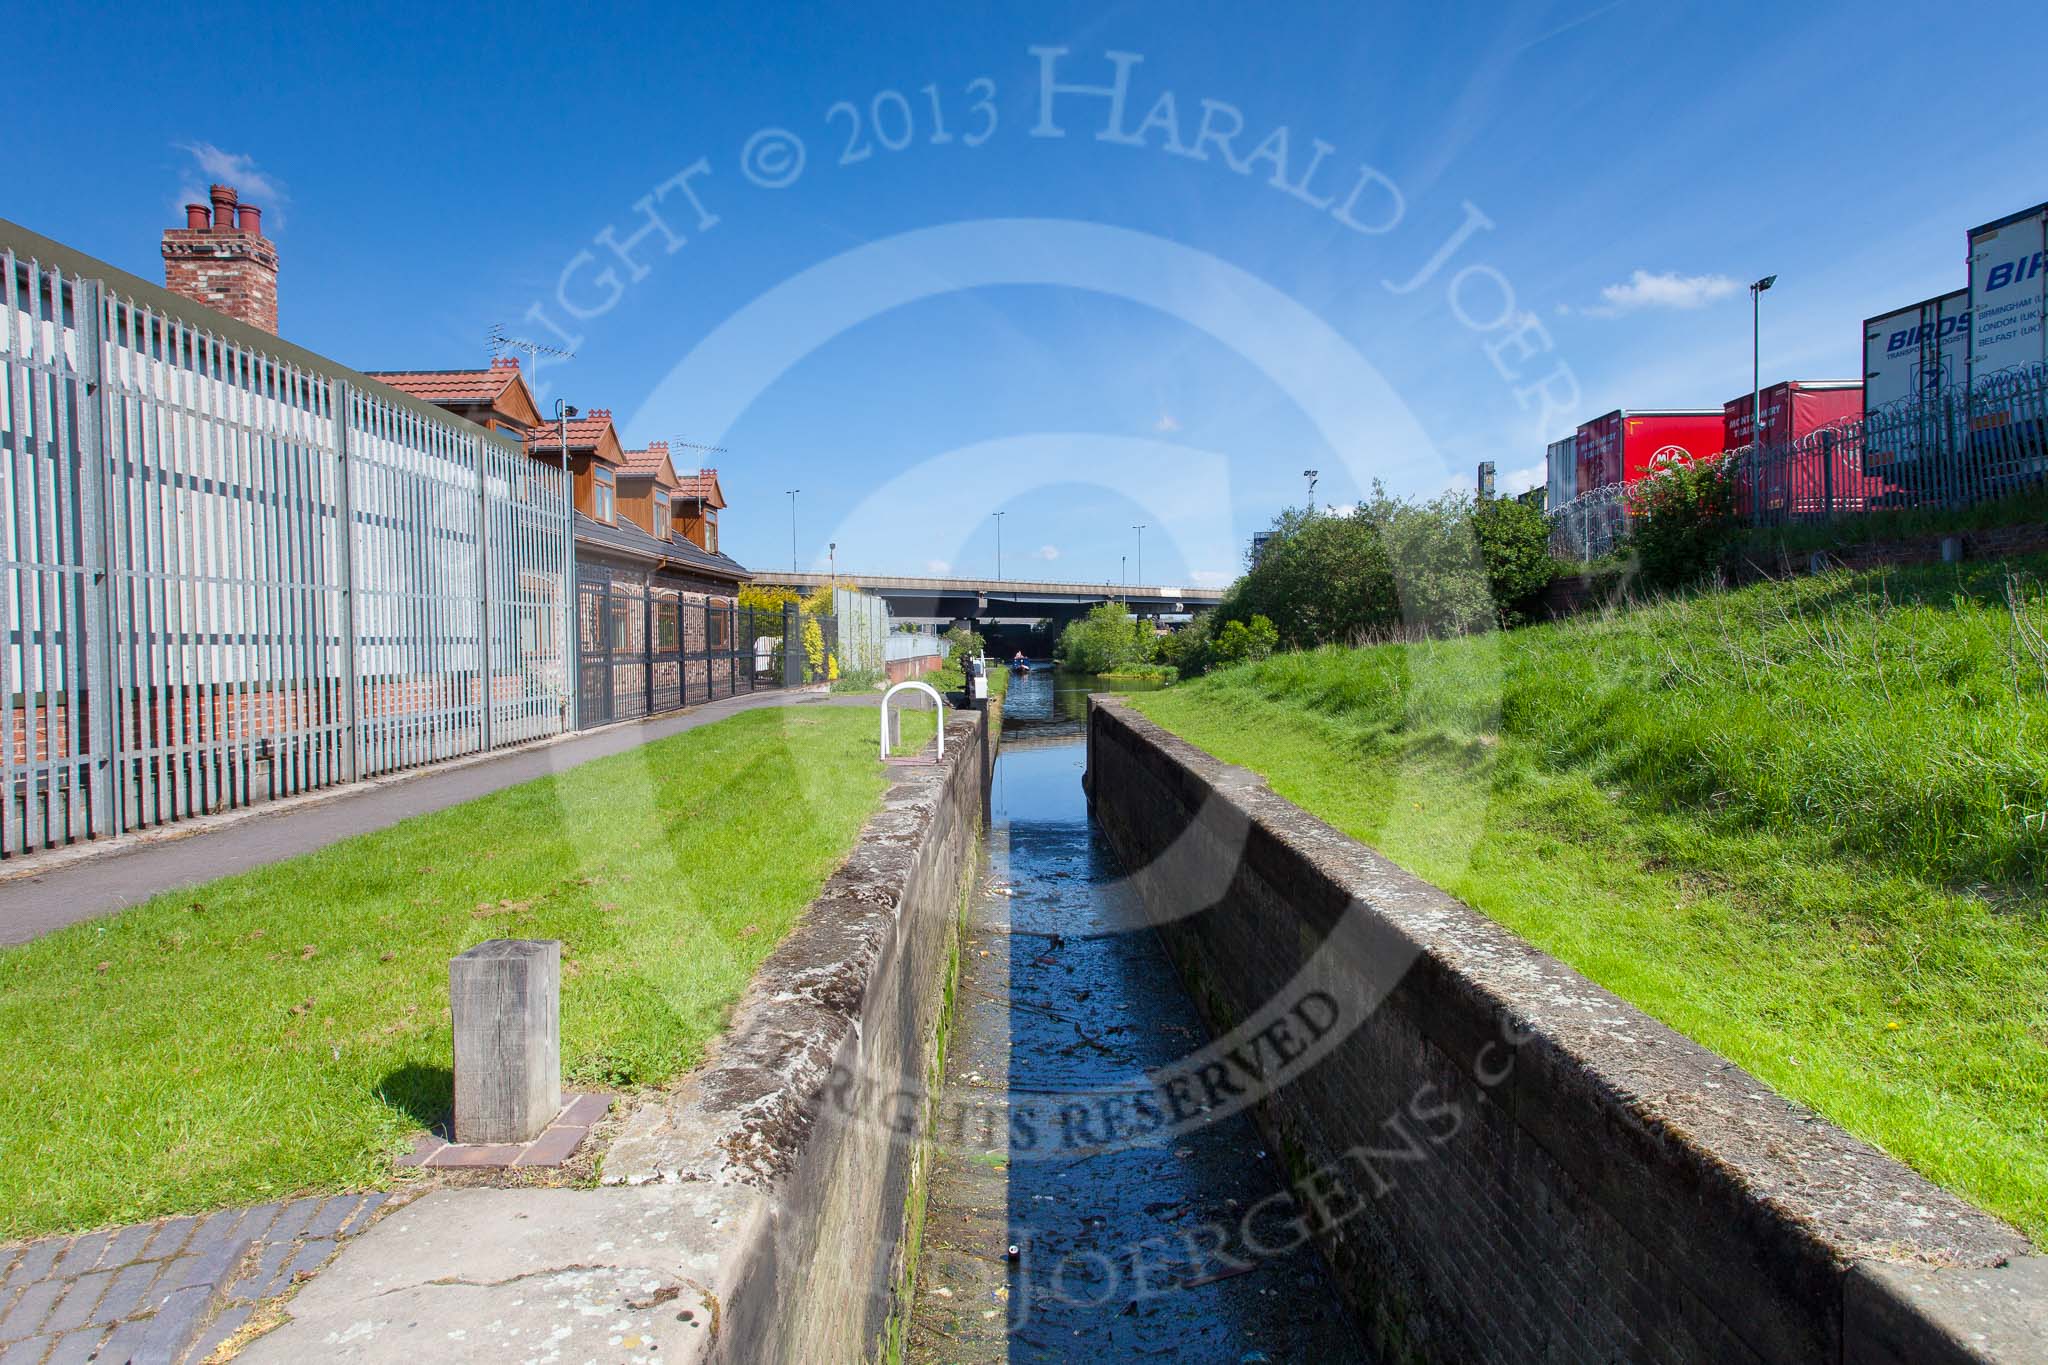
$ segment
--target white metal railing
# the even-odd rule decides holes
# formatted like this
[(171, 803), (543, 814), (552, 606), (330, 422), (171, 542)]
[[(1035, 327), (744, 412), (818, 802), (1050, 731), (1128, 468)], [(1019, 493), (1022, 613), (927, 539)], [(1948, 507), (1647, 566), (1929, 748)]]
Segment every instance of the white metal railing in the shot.
[(565, 701), (562, 476), (510, 443), (283, 345), (273, 347), (202, 308), (118, 285), (118, 272), (81, 272), (39, 261), (0, 231), (0, 656), (0, 856), (133, 829), (552, 733), (562, 728)]
[(885, 643), (885, 657), (888, 662), (935, 656), (943, 659), (949, 657), (953, 643), (943, 637), (921, 633), (899, 633), (888, 634)]

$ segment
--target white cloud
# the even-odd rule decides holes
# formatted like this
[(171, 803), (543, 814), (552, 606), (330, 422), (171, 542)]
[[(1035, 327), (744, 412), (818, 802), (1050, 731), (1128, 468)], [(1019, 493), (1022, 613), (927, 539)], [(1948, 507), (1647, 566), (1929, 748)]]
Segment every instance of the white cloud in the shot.
[(1211, 570), (1191, 570), (1188, 575), (1190, 582), (1197, 586), (1222, 586), (1234, 581), (1237, 575), (1230, 572)]
[[(205, 203), (208, 197), (208, 183), (221, 183), (235, 186), (241, 199), (265, 210), (265, 234), (283, 221), (283, 209), (289, 202), (289, 195), (283, 183), (259, 169), (249, 155), (226, 151), (206, 142), (174, 144), (191, 156), (195, 164), (188, 170), (177, 201), (178, 211), (187, 203)], [(195, 174), (205, 178), (206, 184), (190, 178)]]
[(952, 567), (949, 561), (938, 559), (929, 559), (925, 565), (927, 573), (935, 575), (943, 575), (949, 573)]
[(1539, 463), (1517, 469), (1502, 477), (1500, 481), (1500, 491), (1502, 495), (1512, 497), (1546, 483), (1548, 475), (1547, 464)]
[(1724, 275), (1685, 276), (1671, 271), (1655, 273), (1639, 269), (1634, 271), (1628, 281), (1603, 287), (1601, 293), (1604, 304), (1581, 309), (1588, 316), (1611, 317), (1646, 308), (1693, 310), (1732, 294), (1740, 287), (1735, 280)]
[(1059, 558), (1060, 550), (1056, 546), (1048, 544), (1040, 547), (1033, 553), (1033, 557), (1049, 561)]
[(1154, 431), (1164, 434), (1176, 432), (1181, 430), (1181, 423), (1170, 412), (1162, 411), (1154, 424)]

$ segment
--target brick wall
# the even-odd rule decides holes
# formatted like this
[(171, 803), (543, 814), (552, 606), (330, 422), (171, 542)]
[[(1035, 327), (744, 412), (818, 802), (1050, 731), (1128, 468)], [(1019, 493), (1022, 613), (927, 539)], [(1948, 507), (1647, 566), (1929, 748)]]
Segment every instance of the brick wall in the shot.
[(164, 231), (161, 244), (166, 289), (274, 335), (278, 332), (277, 280), (279, 264), (275, 244), (261, 233), (261, 209), (239, 203), (235, 188), (218, 184), (211, 188), (211, 203), (187, 205), (187, 226)]
[(885, 674), (890, 684), (922, 678), (941, 667), (944, 661), (934, 654), (901, 659), (885, 660)]
[(1277, 797), (1258, 780), (1169, 736), (1117, 699), (1094, 699), (1086, 770), (1095, 812), (1215, 1034), (1221, 1035), (1315, 989), (1328, 996), (1327, 1047), (1251, 1088), (1257, 1122), (1293, 1177), (1298, 1198), (1356, 1316), (1388, 1361), (1934, 1361), (1980, 1359), (1973, 1338), (2048, 1343), (2043, 1264), (2019, 1235), (1640, 1012), (1471, 910)]

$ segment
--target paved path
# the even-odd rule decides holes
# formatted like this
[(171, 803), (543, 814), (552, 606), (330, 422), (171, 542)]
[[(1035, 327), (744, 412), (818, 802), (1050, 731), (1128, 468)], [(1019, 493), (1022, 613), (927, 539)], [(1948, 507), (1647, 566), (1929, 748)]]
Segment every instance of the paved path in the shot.
[(399, 775), (275, 809), (261, 809), (175, 837), (145, 837), (95, 856), (51, 866), (47, 872), (0, 881), (0, 946), (22, 943), (59, 928), (116, 911), (165, 890), (195, 884), (291, 857), (326, 845), (677, 734), (754, 707), (835, 702), (874, 705), (878, 698), (858, 694), (830, 697), (820, 692), (774, 690), (718, 701), (644, 721), (616, 725), (563, 740), (412, 775)]
[(55, 1365), (92, 1360), (104, 1365), (199, 1361), (244, 1324), (261, 1301), (275, 1297), (331, 1260), (344, 1240), (367, 1228), (387, 1199), (383, 1194), (348, 1194), (283, 1201), (199, 1217), (180, 1217), (111, 1230), (0, 1247), (0, 1365)]

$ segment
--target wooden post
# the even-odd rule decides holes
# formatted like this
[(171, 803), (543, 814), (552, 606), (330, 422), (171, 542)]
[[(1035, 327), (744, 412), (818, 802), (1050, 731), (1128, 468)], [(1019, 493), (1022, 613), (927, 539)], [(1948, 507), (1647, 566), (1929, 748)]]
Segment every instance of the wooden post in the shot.
[(482, 942), (451, 960), (450, 977), (454, 1051), (454, 1140), (459, 1143), (519, 1143), (535, 1139), (560, 1110), (560, 941), (499, 939)]

